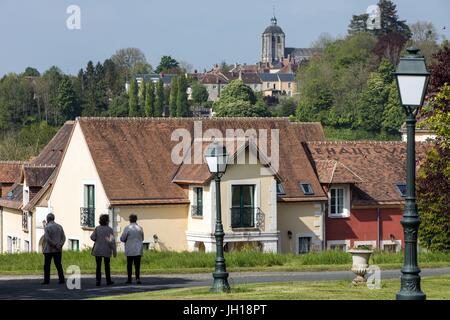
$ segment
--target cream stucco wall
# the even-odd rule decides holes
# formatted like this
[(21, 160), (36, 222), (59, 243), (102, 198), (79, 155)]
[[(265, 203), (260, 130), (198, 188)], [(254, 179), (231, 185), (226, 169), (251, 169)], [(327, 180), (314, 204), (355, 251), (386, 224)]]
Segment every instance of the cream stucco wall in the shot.
[(16, 245), (12, 249), (10, 253), (25, 252), (25, 241), (28, 241), (30, 250), (31, 250), (31, 227), (28, 232), (23, 231), (22, 226), (22, 210), (17, 210), (9, 208), (2, 208), (2, 232), (1, 236), (2, 238), (2, 253), (8, 253), (8, 237), (16, 238)]
[(206, 185), (207, 186), (197, 185), (191, 185), (189, 188), (189, 199), (192, 205), (194, 205), (194, 187), (203, 187), (203, 217), (193, 217), (192, 215), (191, 206), (189, 206), (189, 212), (188, 216), (187, 229), (190, 232), (205, 234), (209, 234), (213, 233), (213, 228), (215, 220), (215, 208), (214, 204), (215, 198), (213, 199), (214, 190), (214, 186)]
[[(160, 250), (183, 251), (187, 250), (186, 232), (187, 228), (188, 205), (153, 205), (151, 206), (130, 206), (114, 208), (116, 223), (117, 221), (116, 236), (118, 240), (125, 226), (129, 224), (128, 220), (129, 214), (136, 214), (138, 218), (138, 224), (142, 226), (144, 230), (144, 241), (153, 245), (154, 241), (152, 236), (156, 234), (159, 242), (155, 245), (155, 249)], [(123, 245), (119, 244), (119, 250), (123, 249)]]
[[(95, 185), (95, 220), (97, 225), (98, 217), (102, 214), (108, 214), (109, 202), (97, 172), (81, 129), (77, 122), (67, 149), (61, 164), (59, 172), (48, 200), (48, 204), (51, 208), (56, 218), (56, 222), (62, 225), (65, 231), (67, 239), (79, 240), (79, 246), (80, 250), (92, 247), (93, 243), (90, 239), (91, 230), (81, 228), (80, 223), (80, 209), (84, 204), (84, 184), (91, 184)], [(68, 240), (65, 245), (66, 250), (68, 247)]]
[[(278, 227), (280, 232), (281, 250), (284, 253), (292, 253), (296, 254), (298, 251), (298, 237), (312, 237), (312, 250), (321, 250), (322, 233), (322, 218), (323, 216), (321, 204), (312, 202), (298, 203), (286, 203), (278, 202)], [(288, 239), (288, 231), (292, 231), (292, 239)]]
[(276, 192), (274, 189), (274, 184), (275, 178), (271, 175), (262, 175), (261, 170), (263, 167), (259, 164), (235, 164), (229, 166), (225, 174), (222, 178), (221, 189), (222, 219), (225, 232), (232, 232), (231, 223), (232, 185), (247, 184), (253, 184), (256, 186), (255, 197), (255, 207), (259, 207), (264, 215), (264, 228), (260, 231), (271, 231), (272, 219), (273, 207), (274, 204), (270, 201), (272, 197), (271, 193)]

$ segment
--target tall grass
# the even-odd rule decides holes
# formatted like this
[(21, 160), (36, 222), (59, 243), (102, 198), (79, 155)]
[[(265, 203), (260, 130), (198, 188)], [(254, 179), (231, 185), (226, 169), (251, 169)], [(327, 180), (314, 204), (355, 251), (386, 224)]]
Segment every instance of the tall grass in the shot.
[[(265, 269), (273, 267), (285, 267), (290, 270), (301, 269), (301, 266), (329, 266), (331, 270), (335, 266), (350, 265), (352, 260), (351, 254), (338, 251), (325, 251), (301, 255), (285, 254), (263, 253), (255, 251), (225, 253), (227, 268), (240, 270), (251, 269)], [(142, 259), (142, 272), (192, 272), (209, 271), (214, 268), (215, 258), (215, 253), (183, 252), (166, 252), (146, 251)], [(0, 254), (0, 273), (33, 274), (41, 272), (43, 267), (43, 255), (38, 253), (24, 253), (20, 254)], [(70, 265), (78, 265), (83, 273), (93, 273), (95, 269), (95, 260), (88, 251), (76, 252), (63, 252), (63, 265), (65, 269)], [(400, 253), (381, 253), (375, 252), (371, 259), (371, 263), (379, 265), (388, 264), (401, 264), (404, 256)], [(419, 262), (425, 263), (434, 262), (450, 262), (450, 253), (419, 253)], [(123, 253), (119, 253), (117, 258), (111, 258), (111, 270), (116, 273), (124, 273), (126, 266), (126, 258)]]

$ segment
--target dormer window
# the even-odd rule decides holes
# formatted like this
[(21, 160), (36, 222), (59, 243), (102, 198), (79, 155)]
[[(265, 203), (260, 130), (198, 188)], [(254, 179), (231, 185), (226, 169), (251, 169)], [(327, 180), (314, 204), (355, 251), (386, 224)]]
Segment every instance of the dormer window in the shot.
[(301, 182), (300, 185), (300, 187), (304, 195), (314, 195), (314, 192), (310, 183), (305, 182)]
[(333, 185), (329, 191), (329, 216), (336, 218), (345, 218), (350, 216), (350, 190), (348, 185)]
[(401, 197), (406, 197), (406, 192), (407, 192), (406, 188), (406, 184), (398, 183), (397, 182), (396, 187), (398, 192), (400, 193)]
[(282, 184), (281, 183), (277, 183), (277, 194), (285, 194), (285, 192)]

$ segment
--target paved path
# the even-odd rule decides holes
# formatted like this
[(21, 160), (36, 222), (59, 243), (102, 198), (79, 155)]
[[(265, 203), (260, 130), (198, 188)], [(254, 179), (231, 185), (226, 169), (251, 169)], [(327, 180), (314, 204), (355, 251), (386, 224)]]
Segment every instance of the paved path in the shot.
[[(33, 276), (0, 276), (0, 299), (81, 299), (141, 292), (178, 288), (200, 286), (209, 286), (212, 281), (211, 274), (180, 274), (144, 276), (142, 279), (143, 285), (125, 285), (125, 276), (117, 276), (113, 277), (114, 285), (110, 286), (103, 285), (96, 288), (94, 276), (91, 275), (83, 276), (81, 280), (81, 290), (71, 290), (67, 289), (66, 285), (58, 285), (56, 279), (52, 279), (52, 283), (48, 286), (44, 286), (40, 285), (41, 277)], [(345, 271), (328, 271), (324, 272), (238, 272), (230, 273), (229, 282), (231, 286), (236, 284), (293, 281), (343, 280), (351, 280), (354, 276), (353, 272)], [(420, 276), (426, 276), (450, 274), (450, 268), (437, 268), (433, 269), (423, 269)], [(383, 270), (381, 279), (396, 278), (400, 277), (400, 270)]]

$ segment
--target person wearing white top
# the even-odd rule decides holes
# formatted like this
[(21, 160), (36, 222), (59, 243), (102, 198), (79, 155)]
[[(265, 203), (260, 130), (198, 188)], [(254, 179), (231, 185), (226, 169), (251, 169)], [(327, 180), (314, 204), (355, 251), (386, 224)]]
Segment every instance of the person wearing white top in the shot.
[(128, 277), (127, 284), (132, 284), (132, 268), (134, 263), (135, 268), (136, 282), (137, 284), (141, 284), (140, 277), (140, 270), (141, 258), (143, 255), (143, 243), (144, 235), (142, 227), (137, 224), (137, 216), (132, 213), (129, 217), (130, 224), (124, 228), (124, 230), (120, 238), (121, 241), (125, 243), (125, 254), (127, 257), (127, 269)]

